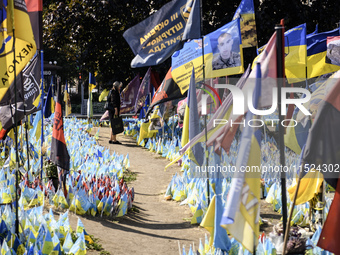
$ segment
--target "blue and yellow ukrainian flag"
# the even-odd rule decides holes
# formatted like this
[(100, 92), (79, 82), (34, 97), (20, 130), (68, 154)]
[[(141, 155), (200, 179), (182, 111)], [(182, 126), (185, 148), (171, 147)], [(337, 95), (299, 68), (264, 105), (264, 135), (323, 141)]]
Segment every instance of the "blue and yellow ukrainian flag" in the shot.
[(47, 229), (46, 235), (44, 239), (42, 250), (42, 254), (45, 255), (47, 255), (51, 253), (54, 247), (50, 231)]
[[(234, 174), (232, 182), (224, 212), (220, 223), (222, 227), (226, 228), (233, 237), (242, 244), (244, 248), (251, 252), (253, 252), (258, 243), (259, 231), (260, 190), (260, 173), (246, 173), (239, 171)], [(241, 142), (236, 164), (236, 168), (240, 170), (247, 167), (259, 167), (261, 163), (261, 130), (248, 126), (246, 126), (242, 133)], [(260, 63), (257, 63), (256, 70), (252, 70), (256, 72), (256, 84), (253, 96), (255, 98), (254, 103), (255, 109), (257, 108), (261, 92), (261, 70)], [(256, 116), (249, 111), (246, 115), (246, 122)]]
[(93, 116), (92, 98), (92, 91), (96, 86), (96, 82), (95, 77), (90, 71), (89, 76), (89, 95), (87, 111), (87, 117), (90, 118)]
[(327, 37), (336, 36), (340, 36), (340, 27), (331, 31), (321, 33), (311, 34), (307, 36), (307, 77), (310, 78), (316, 77), (324, 74), (333, 72), (339, 70), (340, 66), (330, 64), (325, 62), (327, 51)]
[(234, 15), (233, 20), (240, 18), (240, 26), (242, 38), (242, 48), (255, 47), (258, 45), (257, 42), (256, 21), (255, 23), (255, 12), (253, 0), (242, 0)]
[(307, 54), (306, 31), (306, 24), (304, 23), (285, 32), (285, 72), (289, 83), (293, 83), (302, 81), (306, 79), (306, 70)]
[(89, 76), (89, 91), (92, 91), (96, 86), (96, 82), (95, 75), (93, 75), (90, 71)]
[[(36, 52), (36, 46), (32, 30), (30, 19), (28, 15), (24, 1), (5, 0), (1, 1), (2, 5), (0, 11), (0, 27), (2, 28), (0, 31), (0, 41), (2, 44), (0, 48), (0, 65), (1, 69), (0, 74), (0, 100), (2, 99), (9, 87), (14, 82), (14, 75), (20, 73)], [(15, 33), (15, 49), (16, 53), (14, 58), (13, 45), (13, 36)], [(14, 72), (14, 68), (13, 63), (17, 63), (15, 67), (16, 72)]]

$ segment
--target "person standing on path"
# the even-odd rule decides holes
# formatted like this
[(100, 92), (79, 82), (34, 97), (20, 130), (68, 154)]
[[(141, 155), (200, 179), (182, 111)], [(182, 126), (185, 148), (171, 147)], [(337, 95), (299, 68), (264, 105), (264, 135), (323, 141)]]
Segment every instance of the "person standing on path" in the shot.
[(116, 140), (116, 134), (118, 134), (114, 127), (113, 122), (113, 120), (114, 118), (119, 116), (120, 112), (120, 101), (121, 103), (120, 96), (120, 89), (122, 86), (122, 82), (115, 81), (113, 84), (113, 86), (109, 93), (107, 97), (107, 101), (111, 103), (113, 106), (114, 110), (109, 110), (109, 117), (111, 125), (111, 138), (109, 141), (110, 144), (121, 144), (120, 142)]

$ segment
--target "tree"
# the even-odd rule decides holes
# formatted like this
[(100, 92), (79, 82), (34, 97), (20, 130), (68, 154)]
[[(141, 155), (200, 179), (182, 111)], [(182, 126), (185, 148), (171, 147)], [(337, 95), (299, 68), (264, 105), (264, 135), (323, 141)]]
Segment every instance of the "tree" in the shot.
[[(134, 56), (132, 51), (123, 37), (125, 31), (148, 17), (170, 0), (76, 0), (56, 1), (46, 0), (44, 4), (43, 18), (44, 26), (43, 36), (45, 56), (46, 60), (55, 59), (63, 68), (62, 78), (70, 80), (78, 76), (78, 72), (82, 73), (84, 77), (88, 77), (88, 72), (98, 72), (97, 82), (110, 87), (113, 81), (118, 80), (126, 84), (138, 73), (143, 76), (148, 68), (141, 68), (131, 69), (130, 64)], [(264, 45), (274, 32), (275, 24), (279, 23), (281, 19), (285, 18), (285, 27), (288, 29), (306, 22), (308, 31), (313, 32), (317, 23), (321, 32), (335, 28), (338, 21), (339, 0), (315, 0), (310, 3), (297, 0), (254, 0), (259, 47)], [(222, 1), (218, 0), (202, 0), (202, 12), (203, 36), (231, 21), (236, 10), (241, 0)], [(171, 65), (171, 58), (163, 63), (153, 68), (160, 73), (162, 79)], [(245, 55), (245, 63), (251, 63), (254, 57), (255, 49), (250, 49)]]

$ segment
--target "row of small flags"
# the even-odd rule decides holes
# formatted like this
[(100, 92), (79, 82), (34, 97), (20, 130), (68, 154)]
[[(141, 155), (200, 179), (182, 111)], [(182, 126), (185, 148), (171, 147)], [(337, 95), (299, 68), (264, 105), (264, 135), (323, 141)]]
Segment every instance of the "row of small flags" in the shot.
[[(60, 215), (58, 220), (55, 219), (52, 209), (50, 209), (48, 213), (43, 213), (43, 206), (35, 207), (25, 211), (21, 206), (19, 212), (20, 227), (19, 230), (19, 237), (15, 234), (12, 227), (15, 221), (15, 214), (12, 210), (9, 205), (1, 207), (0, 232), (0, 244), (1, 254), (54, 254), (62, 254), (66, 253), (79, 254), (86, 254), (86, 244), (92, 244), (93, 242), (91, 237), (87, 232), (80, 218), (78, 218), (77, 226), (74, 233), (69, 222), (68, 211)], [(75, 233), (75, 241), (71, 236)]]
[[(192, 224), (201, 224), (208, 211), (208, 204), (206, 194), (206, 182), (204, 178), (192, 178), (190, 171), (190, 160), (185, 155), (182, 159), (182, 176), (176, 173), (169, 184), (165, 196), (166, 199), (171, 199), (188, 205), (193, 213)], [(149, 151), (161, 154), (160, 146), (165, 149), (163, 156), (171, 160), (177, 157), (180, 146), (180, 136), (173, 137), (172, 140), (168, 139), (163, 139), (161, 132), (154, 137), (146, 138), (148, 140), (139, 145), (144, 146), (149, 149)], [(263, 195), (268, 203), (272, 204), (274, 210), (280, 213), (282, 205), (280, 189), (280, 176), (271, 173), (267, 173), (262, 176), (263, 184)], [(267, 142), (262, 141), (262, 165), (270, 166), (278, 164), (278, 152), (275, 140), (271, 137), (267, 137)], [(297, 205), (293, 215), (292, 222), (297, 225), (305, 226), (309, 224), (309, 214), (310, 206), (305, 199), (302, 204)], [(235, 165), (237, 156), (238, 144), (234, 140), (229, 155), (222, 153), (221, 162), (224, 162), (224, 165)], [(140, 122), (137, 120), (133, 121), (131, 120), (125, 134), (133, 136), (137, 141)], [(298, 155), (291, 151), (286, 149), (285, 153), (286, 157), (286, 165), (292, 165), (299, 164)], [(231, 185), (230, 181), (231, 175), (223, 180), (222, 185), (223, 189), (222, 197), (225, 202)], [(210, 148), (209, 153), (210, 157), (209, 162), (213, 165), (214, 151)], [(235, 240), (233, 242), (238, 244), (236, 250), (241, 250), (247, 255), (247, 251)], [(214, 181), (211, 178), (210, 197), (210, 201), (214, 194), (213, 186)], [(331, 203), (331, 199), (327, 199), (325, 213), (327, 214)], [(288, 179), (288, 183), (292, 184), (293, 174)], [(321, 248), (317, 247), (315, 242), (313, 250), (320, 250)], [(291, 202), (290, 197), (292, 196), (288, 196), (287, 202), (288, 206)], [(214, 249), (214, 246), (208, 245), (209, 249)], [(260, 245), (264, 245), (260, 243), (257, 249), (261, 250)], [(211, 237), (214, 238), (214, 233), (211, 233)], [(201, 254), (211, 254), (207, 252)], [(233, 250), (236, 249), (232, 244)], [(270, 251), (267, 248), (266, 252)]]
[[(200, 238), (198, 249), (196, 249), (194, 245), (190, 245), (189, 250), (186, 249), (185, 244), (181, 247), (179, 242), (179, 253), (182, 255), (192, 255), (196, 254), (203, 255), (215, 255), (213, 254), (221, 255), (226, 254), (219, 249), (214, 248), (209, 246), (209, 238), (205, 234), (204, 244)], [(278, 249), (275, 247), (280, 246), (276, 243), (278, 242), (280, 243), (281, 238), (275, 239), (272, 237), (266, 237), (263, 232), (259, 238), (259, 243), (256, 248), (256, 254), (260, 255), (264, 254), (269, 255), (274, 255), (278, 254)], [(317, 254), (332, 255), (333, 253), (324, 250), (317, 246), (318, 241), (320, 237), (321, 232), (321, 228), (320, 225), (312, 236), (307, 238), (306, 243), (307, 250), (305, 254)], [(228, 255), (249, 255), (253, 254), (247, 250), (236, 240), (233, 237), (230, 241), (231, 245)]]
[[(77, 254), (86, 254), (85, 242), (92, 241), (86, 231), (80, 231), (79, 228), (85, 228), (79, 219), (77, 228), (78, 236), (76, 242), (72, 241), (70, 228), (67, 217), (68, 211), (81, 215), (88, 214), (93, 216), (100, 215), (119, 217), (125, 215), (132, 206), (134, 195), (133, 188), (128, 188), (123, 178), (123, 173), (129, 166), (129, 156), (118, 155), (115, 153), (111, 154), (109, 150), (97, 144), (96, 137), (88, 135), (92, 127), (85, 121), (74, 118), (65, 119), (65, 140), (71, 156), (70, 165), (70, 172), (66, 175), (65, 189), (59, 188), (55, 191), (52, 181), (48, 181), (44, 171), (42, 180), (36, 176), (41, 174), (34, 169), (39, 169), (40, 137), (30, 136), (30, 149), (31, 159), (30, 165), (31, 169), (27, 171), (27, 160), (25, 163), (27, 152), (24, 148), (19, 154), (25, 168), (20, 168), (23, 178), (19, 184), (21, 192), (18, 204), (21, 224), (20, 229), (20, 236), (17, 238), (23, 250), (28, 252), (39, 251), (43, 254), (51, 254), (53, 248), (60, 255), (62, 251)], [(4, 141), (1, 156), (4, 160), (7, 154), (9, 158), (0, 172), (0, 202), (17, 204), (14, 200), (15, 188), (15, 171), (10, 170), (10, 166), (15, 164), (15, 151), (12, 139), (8, 138)], [(0, 244), (4, 251), (9, 252), (13, 249), (17, 252), (18, 247), (14, 245), (14, 232), (15, 216), (9, 205), (1, 207), (2, 227), (6, 222), (6, 236), (8, 241)], [(52, 211), (42, 218), (40, 212), (45, 204), (46, 198), (52, 206), (68, 209), (66, 213), (60, 218), (59, 223), (54, 220)], [(47, 142), (51, 140), (52, 122), (47, 119), (44, 124)], [(48, 161), (51, 148), (47, 148), (41, 153), (45, 154), (45, 160)], [(26, 148), (24, 139), (18, 144), (23, 143), (22, 147)], [(8, 236), (13, 236), (13, 242)]]

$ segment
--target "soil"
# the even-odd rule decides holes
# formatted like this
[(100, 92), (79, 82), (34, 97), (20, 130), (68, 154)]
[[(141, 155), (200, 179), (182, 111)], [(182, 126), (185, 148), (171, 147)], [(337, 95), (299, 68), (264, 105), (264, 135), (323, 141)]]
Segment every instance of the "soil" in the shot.
[[(69, 212), (69, 218), (72, 229), (76, 229), (77, 219), (80, 217), (88, 233), (99, 239), (99, 242), (108, 254), (146, 254), (150, 255), (157, 254), (179, 254), (179, 244), (181, 248), (185, 245), (187, 252), (191, 244), (198, 250), (200, 238), (204, 244), (205, 233), (209, 236), (208, 231), (198, 225), (193, 225), (190, 223), (192, 214), (188, 206), (180, 206), (178, 202), (165, 200), (164, 195), (167, 187), (172, 177), (175, 173), (180, 171), (180, 167), (176, 164), (164, 170), (169, 161), (156, 153), (152, 153), (143, 147), (137, 146), (135, 140), (131, 137), (118, 134), (117, 138), (123, 145), (109, 144), (110, 131), (108, 127), (101, 127), (99, 134), (99, 144), (110, 148), (111, 153), (115, 152), (124, 155), (129, 154), (130, 162), (130, 166), (129, 170), (137, 174), (136, 179), (127, 185), (134, 188), (135, 192), (135, 199), (133, 205), (133, 210), (129, 211), (127, 215), (119, 218), (106, 218), (87, 216), (79, 216)], [(261, 203), (261, 217), (267, 222), (261, 226), (261, 232), (268, 233), (272, 231), (272, 225), (278, 223), (281, 215), (273, 211), (271, 205), (262, 200)], [(97, 251), (88, 250), (87, 254), (104, 254)], [(93, 128), (91, 134), (97, 133), (97, 128)], [(58, 210), (54, 212), (58, 215)]]

